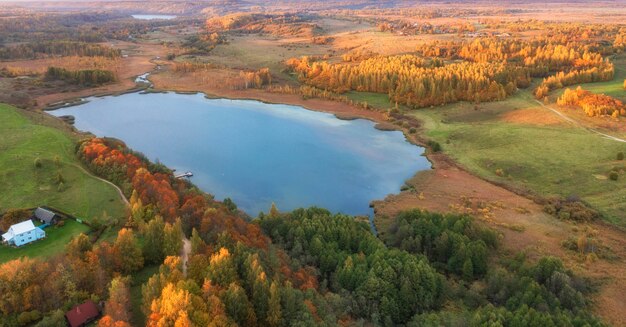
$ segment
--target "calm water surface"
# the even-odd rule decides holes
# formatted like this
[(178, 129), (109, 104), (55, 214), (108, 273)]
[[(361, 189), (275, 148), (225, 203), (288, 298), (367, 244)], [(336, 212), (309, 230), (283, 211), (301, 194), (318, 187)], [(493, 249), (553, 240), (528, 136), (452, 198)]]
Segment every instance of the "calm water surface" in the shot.
[(130, 16), (134, 17), (132, 18), (143, 20), (150, 20), (159, 19), (170, 20), (176, 18), (176, 16), (174, 15), (167, 15), (153, 14), (135, 14)]
[(192, 171), (194, 175), (191, 180), (203, 190), (215, 195), (217, 199), (232, 198), (241, 209), (254, 216), (261, 211), (267, 211), (274, 201), (281, 211), (316, 205), (337, 212), (356, 215), (371, 215), (370, 201), (383, 198), (388, 194), (398, 192), (403, 182), (419, 170), (430, 169), (430, 163), (422, 156), (423, 148), (409, 144), (401, 132), (384, 132), (375, 129), (372, 122), (365, 120), (346, 121), (337, 119), (334, 115), (311, 111), (296, 106), (269, 104), (253, 101), (218, 99), (206, 99), (202, 94), (186, 95), (171, 93), (140, 94), (134, 93), (115, 97), (89, 98), (89, 103), (50, 112), (55, 115), (74, 115), (78, 129), (123, 140), (132, 148), (145, 154), (152, 160), (158, 160), (179, 172)]

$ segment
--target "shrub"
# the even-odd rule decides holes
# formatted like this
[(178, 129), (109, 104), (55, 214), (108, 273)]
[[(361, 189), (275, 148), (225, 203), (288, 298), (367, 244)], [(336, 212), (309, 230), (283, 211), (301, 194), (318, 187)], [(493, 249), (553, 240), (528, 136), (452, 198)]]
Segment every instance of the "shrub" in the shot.
[(415, 129), (417, 128), (412, 127), (409, 129), (409, 133), (411, 134), (415, 134), (417, 130)]
[(617, 155), (616, 159), (619, 160), (624, 160), (624, 153), (622, 152), (618, 152)]
[(432, 151), (436, 153), (436, 152), (440, 152), (442, 149), (441, 145), (438, 142), (431, 140), (429, 142), (428, 140), (428, 145)]
[(568, 199), (556, 198), (547, 199), (543, 209), (543, 211), (560, 219), (578, 221), (591, 221), (600, 217), (600, 213), (591, 208), (575, 197), (569, 197)]
[(503, 177), (504, 175), (504, 170), (500, 168), (498, 168), (497, 170), (496, 168), (495, 174), (498, 176)]
[(60, 170), (57, 173), (55, 180), (57, 184), (61, 184), (65, 182), (65, 179)]
[(618, 172), (613, 170), (609, 174), (609, 179), (615, 181), (617, 181), (619, 177), (619, 176)]
[(34, 164), (35, 168), (41, 168), (42, 166), (42, 162), (40, 158), (37, 158), (34, 160)]
[(18, 322), (21, 326), (25, 326), (30, 324), (41, 319), (41, 314), (38, 310), (34, 310), (32, 311), (22, 312), (18, 317)]

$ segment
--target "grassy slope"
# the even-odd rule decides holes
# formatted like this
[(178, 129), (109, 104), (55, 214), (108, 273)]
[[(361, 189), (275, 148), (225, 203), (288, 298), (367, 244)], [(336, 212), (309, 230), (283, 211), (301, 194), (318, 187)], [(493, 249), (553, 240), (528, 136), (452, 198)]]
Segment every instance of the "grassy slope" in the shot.
[(350, 91), (345, 94), (348, 98), (359, 103), (366, 102), (369, 106), (380, 109), (385, 109), (394, 108), (395, 104), (390, 103), (387, 95), (370, 92), (364, 92)]
[(151, 277), (160, 270), (158, 265), (153, 265), (151, 266), (147, 266), (137, 273), (133, 275), (133, 277), (130, 292), (131, 298), (132, 316), (132, 320), (136, 326), (146, 325), (145, 324), (146, 317), (141, 310), (141, 305), (143, 301), (142, 292), (142, 285), (146, 283), (150, 277)]
[[(518, 93), (504, 101), (479, 104), (480, 110), (474, 110), (474, 105), (469, 103), (459, 103), (438, 107), (410, 111), (411, 114), (423, 121), (427, 136), (441, 143), (445, 152), (470, 171), (480, 177), (546, 196), (556, 195), (563, 196), (577, 195), (602, 212), (607, 220), (622, 227), (626, 226), (626, 173), (616, 182), (603, 179), (614, 166), (626, 170), (626, 161), (615, 161), (617, 152), (626, 152), (626, 144), (606, 139), (580, 127), (569, 124), (548, 125), (506, 122), (502, 120), (502, 115), (520, 109), (529, 109), (548, 112), (545, 108), (538, 106), (531, 94), (532, 87)], [(611, 82), (584, 84), (583, 88), (599, 93), (605, 93), (623, 99), (626, 95), (623, 89), (623, 81), (626, 77), (625, 58), (619, 56), (616, 60), (616, 78)], [(387, 95), (362, 92), (350, 92), (346, 95), (355, 101), (366, 101), (377, 108), (386, 109), (390, 107)], [(506, 176), (497, 176), (496, 169), (502, 169)], [(553, 98), (563, 91), (554, 92)]]
[[(47, 116), (35, 116), (34, 120), (30, 120), (16, 109), (0, 103), (0, 175), (0, 212), (12, 208), (21, 208), (48, 205), (88, 220), (95, 216), (102, 215), (103, 211), (114, 217), (121, 217), (124, 212), (124, 206), (114, 188), (94, 178), (76, 167), (80, 164), (74, 156), (74, 141), (62, 131), (49, 126)], [(55, 180), (59, 170), (65, 180), (64, 190), (58, 191)], [(48, 255), (62, 247), (41, 251), (25, 251), (29, 254)], [(66, 241), (70, 239), (66, 236), (85, 230), (79, 228), (63, 228), (69, 232), (63, 233)], [(8, 258), (3, 252), (10, 249), (0, 247), (0, 261)], [(34, 161), (39, 157), (42, 163), (42, 168), (35, 168)], [(22, 252), (11, 251), (15, 256)], [(54, 163), (57, 156), (59, 164)], [(47, 240), (51, 245), (57, 243)], [(34, 243), (26, 248), (35, 247)]]
[(45, 239), (17, 248), (10, 248), (3, 246), (0, 247), (0, 263), (25, 256), (32, 257), (48, 257), (58, 253), (63, 250), (65, 246), (71, 239), (75, 235), (81, 233), (85, 233), (90, 229), (85, 225), (81, 224), (73, 220), (67, 220), (64, 226), (60, 227), (50, 227), (45, 229), (46, 235)]

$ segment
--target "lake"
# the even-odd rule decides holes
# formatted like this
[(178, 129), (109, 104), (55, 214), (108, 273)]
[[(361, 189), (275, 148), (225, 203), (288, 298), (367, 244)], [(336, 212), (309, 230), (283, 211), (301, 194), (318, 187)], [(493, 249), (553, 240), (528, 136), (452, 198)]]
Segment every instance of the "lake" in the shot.
[(101, 136), (115, 137), (122, 140), (130, 147), (145, 154), (151, 160), (158, 160), (178, 172), (192, 171), (194, 175), (191, 180), (203, 190), (214, 195), (220, 200), (229, 197), (243, 210), (254, 217), (261, 211), (267, 212), (273, 201), (281, 211), (316, 205), (337, 212), (355, 215), (373, 215), (369, 205), (370, 201), (383, 198), (390, 193), (398, 193), (405, 180), (413, 176), (418, 171), (432, 168), (430, 164), (422, 154), (424, 149), (408, 143), (401, 132), (376, 130), (373, 122), (366, 120), (341, 120), (330, 114), (307, 110), (301, 107), (244, 100), (208, 99), (202, 94), (151, 93), (146, 94), (132, 93), (119, 96), (86, 99), (88, 103), (49, 112), (55, 116), (74, 115), (76, 128)]
[(133, 14), (132, 17), (136, 19), (145, 20), (153, 20), (157, 19), (170, 20), (175, 18), (178, 16), (172, 15), (171, 15), (151, 14)]

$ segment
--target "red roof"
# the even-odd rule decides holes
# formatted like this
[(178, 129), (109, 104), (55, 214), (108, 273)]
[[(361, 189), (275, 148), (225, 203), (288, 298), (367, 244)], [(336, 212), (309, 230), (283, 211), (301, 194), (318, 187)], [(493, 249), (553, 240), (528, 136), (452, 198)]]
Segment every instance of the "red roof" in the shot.
[(89, 300), (73, 308), (65, 314), (66, 318), (68, 322), (71, 327), (81, 327), (97, 318), (100, 314), (99, 309), (93, 301)]

